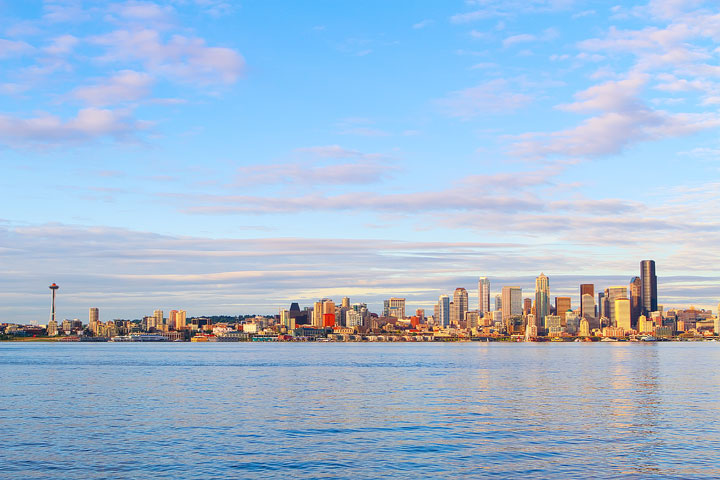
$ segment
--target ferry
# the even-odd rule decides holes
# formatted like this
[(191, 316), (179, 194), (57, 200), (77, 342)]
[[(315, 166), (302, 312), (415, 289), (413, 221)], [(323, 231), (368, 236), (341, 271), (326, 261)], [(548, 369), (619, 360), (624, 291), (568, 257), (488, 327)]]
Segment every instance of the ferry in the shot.
[(640, 340), (646, 342), (654, 342), (658, 340), (653, 336), (651, 335), (647, 335), (642, 337), (641, 336)]

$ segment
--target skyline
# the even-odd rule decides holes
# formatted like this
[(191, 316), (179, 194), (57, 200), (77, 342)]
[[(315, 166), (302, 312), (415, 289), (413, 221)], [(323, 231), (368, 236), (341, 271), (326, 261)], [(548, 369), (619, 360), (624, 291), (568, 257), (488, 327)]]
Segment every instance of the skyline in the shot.
[(81, 319), (88, 306), (98, 306), (112, 318), (137, 318), (160, 307), (181, 306), (192, 314), (272, 313), (289, 301), (310, 303), (318, 298), (363, 298), (376, 312), (391, 295), (429, 309), (440, 295), (466, 287), (471, 307), (477, 305), (477, 277), (490, 277), (493, 296), (501, 285), (517, 285), (530, 292), (540, 271), (551, 277), (550, 296), (571, 296), (578, 306), (577, 284), (626, 285), (638, 272), (637, 258), (657, 260), (659, 304), (715, 309), (720, 298), (720, 277), (713, 267), (720, 259), (719, 113), (720, 15), (711, 1), (650, 0), (619, 3), (575, 0), (416, 2), (365, 2), (361, 5), (319, 1), (308, 5), (279, 1), (237, 3), (218, 0), (117, 1), (40, 0), (28, 2), (0, 1), (0, 159), (4, 174), (0, 182), (0, 321), (42, 321), (48, 316), (47, 284), (59, 284), (58, 315)]

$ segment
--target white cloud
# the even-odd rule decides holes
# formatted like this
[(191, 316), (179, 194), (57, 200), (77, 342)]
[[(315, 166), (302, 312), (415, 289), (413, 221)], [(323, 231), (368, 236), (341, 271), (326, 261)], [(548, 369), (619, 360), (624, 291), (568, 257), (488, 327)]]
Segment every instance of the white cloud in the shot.
[(449, 116), (465, 119), (469, 119), (484, 113), (492, 113), (511, 112), (529, 104), (532, 100), (532, 96), (522, 93), (512, 92), (507, 81), (503, 79), (497, 79), (473, 87), (452, 92), (445, 98), (435, 101), (441, 110)]
[(244, 58), (233, 49), (222, 47), (209, 47), (202, 38), (173, 35), (165, 42), (158, 31), (148, 29), (136, 31), (120, 30), (91, 38), (91, 42), (107, 47), (108, 51), (101, 59), (108, 62), (131, 61), (139, 61), (152, 73), (166, 76), (188, 82), (233, 84), (242, 74), (245, 66)]
[(145, 73), (137, 72), (129, 70), (124, 70), (111, 77), (91, 86), (78, 87), (70, 94), (74, 97), (89, 105), (98, 106), (104, 106), (139, 100), (148, 96), (153, 80), (151, 76)]
[(86, 108), (80, 110), (75, 117), (65, 120), (49, 114), (45, 114), (30, 118), (23, 118), (4, 115), (0, 115), (0, 141), (8, 145), (19, 147), (25, 147), (33, 145), (55, 145), (100, 139), (104, 137), (112, 137), (118, 139), (133, 139), (138, 132), (148, 127), (147, 123), (132, 120), (126, 113), (104, 109), (92, 108)]
[(25, 55), (30, 53), (34, 51), (33, 47), (27, 43), (23, 41), (19, 41), (3, 39), (0, 39), (0, 59), (4, 59), (12, 57)]

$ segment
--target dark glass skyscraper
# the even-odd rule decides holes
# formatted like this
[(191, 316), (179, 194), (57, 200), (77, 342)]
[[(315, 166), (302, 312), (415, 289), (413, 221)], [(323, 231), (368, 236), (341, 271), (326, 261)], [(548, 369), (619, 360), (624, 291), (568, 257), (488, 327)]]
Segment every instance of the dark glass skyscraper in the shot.
[(657, 311), (658, 306), (657, 291), (657, 280), (654, 260), (643, 260), (641, 263), (641, 278), (642, 290), (641, 294), (642, 310), (642, 314), (647, 316), (652, 312)]
[(642, 292), (642, 281), (638, 276), (632, 278), (629, 285), (630, 297), (631, 319), (631, 324), (633, 328), (637, 327), (638, 319), (642, 312), (642, 306), (641, 302)]

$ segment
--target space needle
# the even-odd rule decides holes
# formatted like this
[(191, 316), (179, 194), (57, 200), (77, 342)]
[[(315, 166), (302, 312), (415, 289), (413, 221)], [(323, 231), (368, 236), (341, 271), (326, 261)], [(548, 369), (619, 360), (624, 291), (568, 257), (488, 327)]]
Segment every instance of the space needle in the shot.
[(56, 292), (59, 288), (60, 287), (56, 284), (54, 283), (48, 287), (52, 290), (52, 301), (51, 316), (51, 320), (54, 321), (56, 320), (55, 305), (55, 300)]

